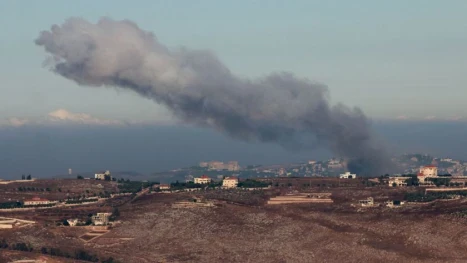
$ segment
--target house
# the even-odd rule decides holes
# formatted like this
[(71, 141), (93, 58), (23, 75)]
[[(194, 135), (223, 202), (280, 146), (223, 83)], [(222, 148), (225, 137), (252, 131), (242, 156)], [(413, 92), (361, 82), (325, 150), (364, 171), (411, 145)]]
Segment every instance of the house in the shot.
[(238, 178), (234, 177), (227, 177), (223, 180), (222, 187), (225, 188), (233, 188), (237, 187), (238, 183)]
[(404, 205), (405, 203), (404, 201), (394, 200), (392, 201), (388, 201), (386, 202), (386, 206), (391, 207), (398, 207)]
[(170, 184), (160, 184), (159, 187), (160, 190), (170, 190), (171, 186), (170, 188)]
[(100, 180), (106, 180), (107, 177), (109, 179), (107, 180), (112, 180), (111, 174), (110, 171), (107, 170), (107, 171), (104, 172), (104, 171), (96, 173), (95, 175), (95, 179)]
[(389, 186), (407, 186), (407, 180), (412, 178), (410, 177), (402, 177), (396, 176), (398, 177), (389, 177), (389, 178), (388, 182)]
[(374, 199), (371, 197), (370, 197), (365, 200), (359, 200), (359, 204), (364, 207), (371, 206), (375, 205), (374, 204)]
[(343, 174), (340, 174), (340, 178), (343, 179), (356, 179), (357, 175), (356, 177), (356, 174), (352, 174), (349, 172), (347, 172)]
[(94, 216), (92, 216), (92, 220), (93, 224), (97, 226), (102, 225), (107, 225), (109, 222), (109, 218), (111, 215), (111, 213), (98, 213)]
[(28, 200), (24, 200), (24, 205), (27, 206), (44, 205), (54, 204), (57, 202), (55, 201), (51, 201), (47, 199), (44, 199), (39, 197), (35, 197), (33, 198)]
[(202, 176), (198, 178), (194, 178), (194, 183), (197, 184), (207, 184), (211, 183), (212, 179), (206, 175), (202, 175)]
[(79, 220), (77, 219), (68, 219), (67, 221), (70, 227), (71, 225), (72, 227), (77, 225), (79, 222)]
[(420, 184), (432, 184), (432, 182), (426, 179), (430, 178), (434, 178), (438, 177), (438, 174), (437, 167), (433, 165), (426, 165), (428, 166), (424, 166), (420, 167), (419, 173), (417, 175), (418, 181), (419, 179)]

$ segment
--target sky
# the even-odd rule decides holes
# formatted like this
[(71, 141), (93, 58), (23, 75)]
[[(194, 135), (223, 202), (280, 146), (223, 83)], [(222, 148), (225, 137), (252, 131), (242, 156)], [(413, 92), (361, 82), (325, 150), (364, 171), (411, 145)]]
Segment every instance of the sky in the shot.
[(40, 31), (50, 29), (51, 25), (63, 23), (68, 17), (80, 17), (95, 22), (102, 16), (135, 21), (142, 29), (154, 32), (159, 41), (170, 47), (184, 47), (213, 50), (236, 75), (248, 77), (259, 77), (275, 71), (289, 71), (301, 77), (325, 84), (330, 88), (331, 102), (361, 107), (369, 117), (376, 119), (437, 119), (467, 119), (467, 109), (464, 105), (467, 94), (467, 30), (467, 1), (369, 1), (365, 0), (355, 1), (171, 1), (140, 0), (136, 1), (48, 1), (0, 0), (0, 41), (1, 45), (0, 54), (0, 124), (20, 126), (29, 121), (42, 122), (52, 119), (109, 124), (124, 121), (158, 123), (167, 123), (173, 120), (168, 111), (150, 101), (128, 91), (113, 89), (99, 89), (83, 87), (56, 75), (42, 66), (46, 53), (33, 43)]
[(380, 1), (370, 0), (340, 1), (324, 1), (304, 0), (284, 1), (270, 0), (204, 1), (148, 0), (127, 1), (115, 0), (47, 1), (1, 0), (0, 5), (0, 171), (0, 177), (14, 178), (23, 172), (45, 177), (72, 169), (83, 172), (106, 169), (147, 173), (191, 165), (208, 160), (239, 160), (241, 164), (280, 163), (330, 157), (326, 149), (312, 152), (289, 152), (276, 145), (239, 142), (211, 130), (181, 125), (165, 108), (126, 89), (84, 87), (53, 73), (43, 65), (48, 54), (33, 42), (41, 32), (72, 17), (79, 17), (96, 23), (100, 17), (131, 20), (144, 30), (153, 32), (159, 41), (170, 48), (183, 47), (213, 51), (236, 76), (251, 78), (266, 76), (272, 72), (287, 71), (329, 87), (331, 104), (341, 103), (359, 107), (376, 123), (375, 129), (397, 153), (418, 151), (467, 160), (467, 143), (464, 138), (467, 127), (467, 87), (467, 15), (467, 1), (407, 0)]

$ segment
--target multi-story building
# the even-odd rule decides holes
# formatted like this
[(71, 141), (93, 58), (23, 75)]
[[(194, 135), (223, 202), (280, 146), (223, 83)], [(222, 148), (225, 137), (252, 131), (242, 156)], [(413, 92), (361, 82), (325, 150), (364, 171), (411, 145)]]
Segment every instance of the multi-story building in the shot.
[(436, 166), (432, 165), (426, 165), (428, 166), (424, 166), (420, 167), (420, 169), (419, 173), (423, 175), (423, 176), (430, 177), (437, 177), (438, 175), (438, 170)]
[(112, 180), (111, 174), (110, 171), (106, 170), (108, 171), (103, 171), (95, 174), (95, 179), (100, 180), (105, 180), (107, 176), (108, 180)]
[(97, 226), (102, 225), (107, 225), (109, 222), (109, 218), (111, 215), (111, 213), (98, 213), (94, 216), (92, 216), (92, 220), (93, 224)]
[(194, 178), (194, 183), (197, 184), (207, 184), (211, 183), (212, 179), (206, 175), (202, 175), (202, 176), (198, 178)]
[(222, 187), (225, 188), (233, 188), (237, 187), (238, 183), (238, 178), (234, 177), (227, 177), (223, 180)]
[(417, 175), (419, 182), (423, 184), (425, 183), (429, 183), (430, 181), (426, 179), (431, 178), (439, 177), (438, 176), (438, 170), (436, 166), (432, 165), (426, 165), (428, 166), (424, 166), (420, 167), (419, 173)]

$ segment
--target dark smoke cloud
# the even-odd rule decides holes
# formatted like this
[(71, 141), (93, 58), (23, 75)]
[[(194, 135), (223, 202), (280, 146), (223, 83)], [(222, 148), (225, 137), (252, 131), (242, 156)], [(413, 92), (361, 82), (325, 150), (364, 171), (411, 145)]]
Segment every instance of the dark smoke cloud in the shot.
[(290, 73), (274, 73), (259, 79), (248, 79), (236, 77), (213, 53), (204, 50), (170, 49), (160, 43), (152, 33), (142, 30), (134, 23), (128, 20), (118, 21), (103, 17), (95, 24), (79, 18), (71, 18), (61, 25), (53, 25), (49, 31), (42, 31), (35, 43), (43, 47), (52, 56), (47, 60), (53, 71), (81, 85), (92, 86), (111, 86), (130, 89), (165, 106), (183, 121), (201, 126), (214, 128), (237, 139), (279, 143), (285, 147), (306, 149), (325, 142), (337, 156), (347, 158), (349, 170), (364, 175), (379, 175), (387, 168), (388, 160), (380, 145), (374, 140), (368, 119), (360, 109), (347, 107), (341, 104), (330, 106), (328, 99), (328, 91), (326, 86), (296, 77)]

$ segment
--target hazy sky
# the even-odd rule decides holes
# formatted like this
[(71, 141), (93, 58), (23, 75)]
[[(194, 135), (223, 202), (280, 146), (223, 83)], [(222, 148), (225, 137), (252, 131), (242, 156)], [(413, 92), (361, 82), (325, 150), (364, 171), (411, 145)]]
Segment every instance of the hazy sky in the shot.
[[(144, 121), (154, 121), (167, 119), (165, 110), (151, 102), (127, 91), (79, 87), (70, 81), (55, 75), (41, 66), (46, 53), (33, 42), (41, 30), (48, 30), (52, 24), (60, 24), (73, 15), (95, 22), (101, 16), (135, 21), (143, 30), (153, 31), (159, 40), (170, 47), (182, 46), (213, 50), (230, 69), (238, 75), (251, 77), (264, 75), (272, 71), (284, 70), (329, 85), (332, 101), (361, 107), (369, 116), (376, 118), (395, 118), (401, 116), (420, 118), (435, 116), (443, 118), (467, 117), (467, 109), (464, 105), (467, 94), (467, 0), (429, 1), (377, 1), (373, 0), (363, 1), (217, 1), (160, 1), (150, 0), (126, 1), (109, 0), (89, 1), (39, 1), (1, 0), (0, 5), (0, 80), (0, 119), (13, 118), (43, 118), (52, 111), (65, 119), (71, 112), (89, 114), (102, 119)], [(77, 118), (93, 118), (87, 115), (72, 115)], [(66, 110), (57, 113), (58, 108)]]

